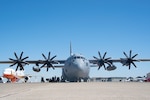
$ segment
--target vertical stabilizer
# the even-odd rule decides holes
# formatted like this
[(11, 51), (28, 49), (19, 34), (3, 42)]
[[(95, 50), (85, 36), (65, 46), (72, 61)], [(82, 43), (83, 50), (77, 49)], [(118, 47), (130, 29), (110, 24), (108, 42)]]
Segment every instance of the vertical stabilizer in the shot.
[(70, 41), (70, 57), (72, 54), (72, 46)]

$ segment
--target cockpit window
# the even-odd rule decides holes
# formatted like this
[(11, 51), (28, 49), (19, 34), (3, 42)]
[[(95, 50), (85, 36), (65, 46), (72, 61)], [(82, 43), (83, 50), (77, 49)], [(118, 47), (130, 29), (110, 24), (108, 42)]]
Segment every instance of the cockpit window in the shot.
[(81, 57), (81, 59), (86, 59), (83, 57)]
[(74, 59), (86, 59), (83, 57), (79, 56), (75, 56)]

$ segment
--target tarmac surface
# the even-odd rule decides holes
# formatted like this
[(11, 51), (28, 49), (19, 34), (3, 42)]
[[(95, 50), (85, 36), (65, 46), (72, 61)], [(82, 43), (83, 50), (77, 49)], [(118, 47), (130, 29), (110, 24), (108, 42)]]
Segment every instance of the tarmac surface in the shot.
[(150, 100), (150, 83), (146, 83), (130, 82), (90, 82), (86, 83), (10, 83), (0, 84), (0, 100)]

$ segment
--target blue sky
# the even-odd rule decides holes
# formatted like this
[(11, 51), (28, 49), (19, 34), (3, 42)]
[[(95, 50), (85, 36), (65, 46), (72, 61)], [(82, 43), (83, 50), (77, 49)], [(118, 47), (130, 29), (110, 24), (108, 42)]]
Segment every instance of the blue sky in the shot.
[[(137, 58), (150, 58), (150, 49), (149, 45), (150, 33), (150, 0), (12, 0), (0, 0), (0, 36), (1, 34), (0, 43), (1, 47), (0, 52), (0, 60), (8, 60), (8, 58), (14, 58), (14, 52), (19, 54), (24, 50), (24, 56), (29, 56), (29, 60), (36, 60), (43, 59), (41, 53), (47, 55), (50, 50), (53, 55), (57, 55), (57, 59), (66, 59), (69, 55), (69, 45), (70, 41), (72, 42), (73, 52), (76, 53), (81, 53), (88, 59), (93, 59), (93, 56), (98, 56), (97, 51), (103, 53), (107, 50), (107, 57), (111, 57), (115, 59), (124, 58), (123, 51), (129, 53), (129, 50), (132, 49), (134, 54), (138, 53)], [(116, 71), (108, 72), (102, 69), (97, 72), (97, 68), (91, 68), (90, 77), (109, 76), (143, 76), (150, 71), (150, 62), (141, 62), (135, 64), (139, 67), (135, 69), (132, 67), (130, 71), (128, 68), (123, 66), (119, 63), (114, 64), (118, 66)], [(31, 70), (33, 65), (28, 65), (30, 66), (25, 66), (26, 73), (31, 74), (39, 75), (47, 77), (56, 76), (54, 75), (61, 76), (61, 69), (52, 70), (52, 69), (47, 72), (43, 68), (41, 73), (35, 73)], [(1, 72), (10, 65), (1, 65), (0, 72)]]

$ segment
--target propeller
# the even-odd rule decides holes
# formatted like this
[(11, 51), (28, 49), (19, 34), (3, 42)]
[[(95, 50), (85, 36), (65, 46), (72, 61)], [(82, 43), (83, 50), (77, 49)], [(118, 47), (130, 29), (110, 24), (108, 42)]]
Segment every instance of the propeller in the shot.
[(109, 62), (109, 58), (110, 60), (111, 58), (112, 57), (106, 58), (105, 57), (107, 53), (106, 51), (103, 56), (104, 57), (102, 57), (100, 52), (98, 51), (99, 58), (98, 58), (94, 56), (92, 57), (97, 60), (97, 63), (99, 67), (98, 70), (103, 66), (106, 71), (106, 68), (105, 63), (109, 65), (111, 65), (111, 62)]
[(51, 58), (50, 55), (51, 53), (49, 51), (48, 55), (48, 59), (42, 52), (42, 56), (43, 56), (45, 60), (43, 62), (45, 63), (39, 68), (42, 68), (46, 66), (47, 68), (47, 72), (48, 70), (48, 69), (52, 67), (54, 69), (55, 69), (53, 65), (54, 64), (58, 64), (58, 62), (53, 60), (56, 56), (56, 55)]
[(134, 59), (138, 54), (134, 54), (136, 55), (132, 56), (132, 50), (129, 51), (129, 57), (124, 51), (123, 53), (126, 57), (127, 58), (123, 59), (125, 62), (124, 64), (123, 62), (123, 67), (124, 65), (129, 66), (129, 71), (131, 67), (131, 63), (135, 68), (137, 67), (134, 62), (135, 61), (139, 61)]
[(24, 65), (29, 64), (29, 63), (25, 61), (28, 57), (29, 58), (28, 56), (23, 58), (22, 59), (23, 53), (22, 51), (19, 58), (16, 53), (15, 51), (14, 54), (16, 58), (16, 59), (9, 58), (9, 61), (10, 59), (13, 63), (13, 64), (9, 66), (11, 67), (15, 65), (17, 65), (16, 70), (17, 71), (20, 66), (20, 70), (24, 70)]

